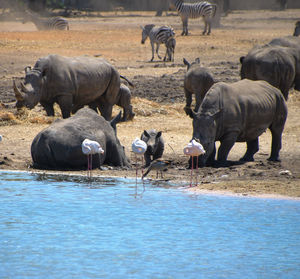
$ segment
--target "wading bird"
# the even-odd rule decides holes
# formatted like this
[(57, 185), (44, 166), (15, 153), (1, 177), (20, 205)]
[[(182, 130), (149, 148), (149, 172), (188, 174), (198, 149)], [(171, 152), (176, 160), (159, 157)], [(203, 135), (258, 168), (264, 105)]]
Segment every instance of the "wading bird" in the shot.
[[(187, 155), (191, 157), (191, 175), (190, 188), (192, 185), (193, 167), (193, 157), (197, 157), (197, 160), (196, 167), (198, 171), (198, 156), (205, 154), (205, 151), (203, 147), (200, 143), (195, 140), (192, 140), (192, 141), (188, 143), (186, 147), (184, 147), (183, 152), (186, 156)], [(196, 187), (197, 185), (197, 177), (196, 179)]]
[(137, 180), (138, 171), (137, 160), (137, 156), (141, 156), (142, 158), (142, 178), (143, 176), (143, 156), (147, 149), (147, 144), (142, 140), (138, 138), (136, 138), (132, 143), (132, 150), (135, 155), (136, 163), (136, 178)]
[(88, 177), (92, 176), (91, 175), (92, 165), (92, 155), (97, 154), (103, 154), (104, 152), (104, 151), (98, 142), (87, 139), (85, 139), (82, 143), (82, 151), (86, 156), (87, 154), (88, 166)]

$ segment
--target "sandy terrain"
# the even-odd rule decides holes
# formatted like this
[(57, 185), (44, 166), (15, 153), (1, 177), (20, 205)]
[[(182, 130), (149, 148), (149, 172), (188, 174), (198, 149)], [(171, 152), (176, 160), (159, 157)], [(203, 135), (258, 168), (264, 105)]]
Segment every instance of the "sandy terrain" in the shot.
[[(178, 16), (154, 17), (154, 13), (123, 13), (118, 16), (102, 13), (103, 17), (83, 18), (70, 18), (70, 31), (37, 31), (32, 23), (23, 24), (19, 21), (8, 21), (0, 23), (0, 133), (3, 137), (0, 147), (0, 169), (32, 170), (31, 165), (30, 145), (36, 134), (51, 123), (54, 119), (45, 116), (45, 112), (38, 106), (31, 111), (25, 110), (17, 112), (14, 106), (15, 102), (12, 86), (12, 79), (21, 80), (24, 76), (24, 66), (33, 65), (38, 58), (50, 54), (59, 54), (69, 56), (86, 55), (103, 57), (115, 65), (121, 74), (126, 76), (136, 85), (132, 91), (134, 109), (136, 116), (134, 121), (118, 124), (118, 136), (125, 147), (127, 155), (135, 162), (135, 158), (130, 151), (131, 143), (135, 137), (139, 137), (144, 129), (153, 128), (162, 131), (166, 146), (163, 158), (172, 160), (172, 165), (164, 175), (164, 179), (189, 185), (190, 173), (188, 166), (188, 159), (181, 151), (192, 137), (192, 120), (184, 114), (183, 108), (185, 100), (183, 90), (183, 79), (186, 69), (182, 61), (183, 57), (190, 61), (200, 57), (202, 64), (210, 69), (217, 81), (233, 82), (239, 80), (239, 57), (246, 54), (254, 44), (263, 44), (276, 37), (292, 34), (295, 22), (300, 16), (300, 10), (289, 10), (285, 11), (236, 11), (223, 18), (221, 28), (212, 30), (211, 36), (202, 36), (203, 21), (199, 20), (190, 21), (191, 36), (181, 38), (181, 22)], [(282, 163), (271, 163), (267, 161), (271, 146), (271, 137), (268, 131), (260, 137), (260, 150), (255, 157), (255, 162), (223, 168), (203, 168), (198, 171), (198, 190), (225, 191), (243, 195), (281, 195), (300, 198), (300, 118), (299, 114), (300, 92), (291, 91), (288, 102), (289, 114), (283, 136), (283, 146), (281, 152)], [(152, 51), (148, 40), (145, 45), (141, 45), (141, 31), (140, 26), (148, 23), (169, 24), (175, 29), (177, 43), (174, 63), (164, 63), (155, 58), (155, 62), (149, 63)], [(94, 170), (93, 175), (135, 177), (135, 168), (133, 163), (133, 168), (129, 170), (114, 169)], [(245, 152), (245, 143), (236, 143), (229, 156), (229, 160), (237, 161)], [(149, 178), (155, 179), (155, 173), (150, 173)], [(164, 46), (161, 46), (161, 56), (165, 51)], [(116, 106), (114, 113), (119, 112)], [(58, 109), (56, 117), (60, 117)]]

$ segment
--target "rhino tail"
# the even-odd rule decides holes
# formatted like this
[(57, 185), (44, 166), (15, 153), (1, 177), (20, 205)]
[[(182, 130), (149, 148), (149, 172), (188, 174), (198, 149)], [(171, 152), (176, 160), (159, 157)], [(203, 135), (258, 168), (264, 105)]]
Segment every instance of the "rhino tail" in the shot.
[(124, 76), (120, 75), (120, 79), (121, 78), (127, 81), (130, 86), (134, 88), (134, 84), (130, 81)]

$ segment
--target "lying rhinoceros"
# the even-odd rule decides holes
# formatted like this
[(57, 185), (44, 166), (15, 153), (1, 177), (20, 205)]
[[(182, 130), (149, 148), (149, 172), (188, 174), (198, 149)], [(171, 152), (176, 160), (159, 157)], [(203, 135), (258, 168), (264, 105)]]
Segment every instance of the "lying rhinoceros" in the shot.
[[(190, 115), (193, 119), (193, 138), (200, 141), (207, 153), (199, 157), (200, 166), (216, 165), (219, 166), (228, 166), (227, 157), (235, 142), (247, 142), (247, 151), (241, 159), (243, 161), (253, 161), (255, 153), (259, 150), (258, 137), (269, 128), (272, 134), (272, 143), (271, 154), (268, 160), (275, 161), (279, 161), (279, 152), (281, 148), (281, 138), (287, 115), (287, 106), (283, 97), (279, 90), (268, 83), (264, 81), (253, 81), (246, 79), (230, 84), (220, 82), (213, 85), (206, 95), (197, 113), (190, 109)], [(216, 151), (215, 142), (220, 141), (220, 146), (218, 150), (217, 161), (215, 162), (215, 155)]]
[(192, 96), (194, 93), (196, 102), (194, 110), (197, 112), (204, 97), (206, 93), (214, 83), (214, 79), (208, 69), (201, 66), (199, 57), (194, 62), (190, 63), (184, 58), (183, 61), (187, 67), (187, 71), (184, 78), (184, 89), (186, 100), (186, 105), (184, 109), (187, 114), (191, 106), (192, 100)]
[(280, 89), (286, 100), (288, 99), (289, 89), (293, 87), (297, 90), (300, 90), (300, 48), (265, 45), (260, 47), (254, 47), (247, 55), (240, 58), (241, 66), (241, 79), (245, 78), (253, 80), (264, 80), (268, 82), (272, 85)]
[(125, 154), (124, 148), (121, 145), (116, 135), (116, 124), (120, 121), (121, 113), (110, 122), (105, 120), (102, 116), (98, 115), (95, 111), (89, 108), (82, 108), (74, 115), (67, 119), (58, 119), (47, 128), (40, 132), (34, 139), (31, 146), (31, 153), (33, 161), (33, 166), (37, 168), (48, 169), (83, 169), (87, 167), (87, 159), (82, 150), (82, 142), (86, 139), (92, 140), (98, 142), (104, 151), (104, 154), (96, 154), (92, 156), (92, 163), (93, 167), (98, 167), (104, 164), (116, 166), (130, 166), (129, 161)]
[[(272, 39), (268, 44), (268, 45), (275, 46), (281, 46), (285, 47), (300, 48), (300, 38), (295, 36), (286, 36), (284, 37), (280, 37)], [(299, 27), (300, 29), (300, 26)]]
[(46, 111), (48, 116), (54, 116), (53, 104), (57, 102), (61, 109), (63, 118), (69, 117), (71, 112), (75, 113), (80, 108), (91, 103), (98, 98), (103, 95), (103, 107), (101, 111), (102, 116), (107, 120), (111, 120), (112, 108), (116, 101), (120, 87), (120, 75), (116, 69), (104, 59), (88, 57), (66, 57), (58, 55), (49, 55), (38, 60), (33, 68), (29, 67), (25, 67), (25, 83), (21, 83), (21, 92), (14, 83), (14, 89), (17, 101), (16, 105), (18, 108), (25, 106), (31, 109), (39, 103), (43, 106)]

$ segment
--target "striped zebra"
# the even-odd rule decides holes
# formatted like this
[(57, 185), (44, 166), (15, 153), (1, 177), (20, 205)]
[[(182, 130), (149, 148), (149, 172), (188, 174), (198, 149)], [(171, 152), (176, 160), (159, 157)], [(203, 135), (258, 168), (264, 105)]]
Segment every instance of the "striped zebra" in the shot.
[(170, 8), (176, 8), (177, 11), (182, 20), (183, 30), (181, 35), (188, 35), (188, 19), (191, 18), (198, 18), (202, 16), (204, 20), (205, 25), (203, 33), (204, 36), (205, 34), (209, 35), (211, 31), (211, 27), (212, 19), (215, 15), (217, 9), (217, 5), (213, 4), (210, 3), (205, 1), (193, 3), (184, 3), (183, 0), (171, 0)]
[(174, 37), (169, 37), (167, 41), (165, 43), (166, 49), (166, 53), (164, 59), (164, 61), (167, 61), (174, 62), (174, 56), (176, 44), (176, 41)]
[(42, 18), (35, 14), (27, 12), (25, 17), (23, 21), (23, 23), (25, 23), (29, 21), (33, 22), (37, 29), (40, 30), (65, 30), (65, 29), (69, 30), (69, 24), (67, 20), (61, 17), (43, 18)]
[(150, 61), (153, 61), (154, 57), (154, 44), (156, 44), (156, 52), (159, 59), (161, 59), (161, 58), (158, 53), (160, 44), (165, 44), (170, 37), (174, 37), (175, 35), (174, 29), (168, 26), (163, 26), (157, 27), (153, 24), (149, 24), (144, 26), (141, 26), (142, 30), (142, 38), (141, 42), (143, 45), (148, 37), (149, 37), (151, 46), (152, 48), (152, 57)]

